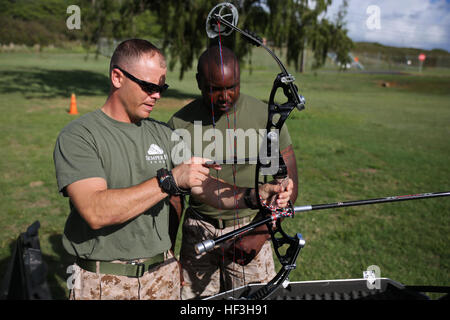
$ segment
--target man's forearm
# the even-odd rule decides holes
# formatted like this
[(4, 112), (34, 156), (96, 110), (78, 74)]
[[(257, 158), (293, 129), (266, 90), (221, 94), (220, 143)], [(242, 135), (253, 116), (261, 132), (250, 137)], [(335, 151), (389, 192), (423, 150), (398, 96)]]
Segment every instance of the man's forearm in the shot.
[[(244, 200), (245, 188), (234, 186), (223, 181), (210, 176), (207, 180), (205, 180), (201, 187), (195, 187), (191, 189), (192, 195), (197, 199), (207, 204), (220, 209), (241, 209), (247, 207)], [(251, 195), (253, 203), (256, 203), (254, 190), (252, 190)]]
[[(133, 187), (118, 189), (99, 188), (93, 191), (89, 188), (97, 188), (88, 181), (79, 181), (84, 183), (83, 185), (75, 183), (67, 188), (70, 197), (72, 202), (82, 216), (93, 229), (99, 229), (111, 225), (120, 224), (136, 217), (155, 205), (168, 195), (162, 192), (159, 186), (156, 177)], [(96, 183), (96, 181), (91, 182)]]
[[(192, 195), (202, 202), (220, 209), (239, 209), (248, 208), (245, 199), (245, 192), (247, 188), (237, 187), (231, 185), (225, 182), (209, 176), (208, 178), (202, 182), (202, 185), (191, 188)], [(260, 185), (258, 188), (259, 195), (266, 201), (276, 196), (274, 204), (275, 205), (281, 208), (286, 207), (292, 192), (292, 181), (290, 178), (286, 187), (273, 182)], [(252, 188), (249, 197), (253, 206), (256, 206), (259, 201), (256, 197), (256, 192)]]
[(293, 182), (293, 191), (291, 195), (291, 200), (294, 204), (296, 200), (298, 195), (298, 174), (296, 160), (294, 151), (292, 145), (290, 145), (283, 150), (282, 149), (281, 154), (285, 163), (286, 164), (289, 178), (291, 178)]

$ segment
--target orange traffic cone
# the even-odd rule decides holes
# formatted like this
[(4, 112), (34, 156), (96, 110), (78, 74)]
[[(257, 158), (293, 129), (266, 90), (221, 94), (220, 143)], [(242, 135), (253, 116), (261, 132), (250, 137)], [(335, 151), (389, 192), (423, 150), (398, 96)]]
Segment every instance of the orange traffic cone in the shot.
[(75, 115), (78, 114), (76, 101), (76, 97), (74, 93), (72, 93), (71, 98), (71, 100), (69, 114)]

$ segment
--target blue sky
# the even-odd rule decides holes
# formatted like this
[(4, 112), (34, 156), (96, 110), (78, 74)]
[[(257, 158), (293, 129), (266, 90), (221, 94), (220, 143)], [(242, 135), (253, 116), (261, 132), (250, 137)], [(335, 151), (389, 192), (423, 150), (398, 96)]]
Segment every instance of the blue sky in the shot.
[[(385, 45), (429, 49), (437, 48), (444, 49), (450, 52), (450, 0), (348, 0), (348, 10), (346, 18), (346, 26), (348, 30), (348, 35), (355, 41), (377, 42)], [(328, 17), (334, 17), (343, 1), (341, 0), (334, 0), (326, 15)]]

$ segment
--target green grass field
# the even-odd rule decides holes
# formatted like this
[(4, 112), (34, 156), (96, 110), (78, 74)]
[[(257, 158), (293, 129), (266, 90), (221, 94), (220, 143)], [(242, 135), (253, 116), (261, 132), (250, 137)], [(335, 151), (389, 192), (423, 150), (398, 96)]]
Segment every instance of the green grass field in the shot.
[[(296, 75), (300, 92), (307, 98), (307, 109), (301, 112), (295, 111), (287, 122), (296, 152), (300, 177), (300, 193), (296, 205), (314, 204), (417, 193), (449, 190), (450, 126), (450, 70), (426, 70), (421, 74), (396, 75), (341, 73), (327, 70)], [(40, 239), (45, 260), (49, 266), (48, 281), (55, 299), (67, 298), (66, 269), (71, 262), (61, 246), (61, 235), (68, 212), (68, 200), (57, 193), (52, 156), (55, 139), (62, 128), (78, 116), (68, 115), (71, 92), (77, 95), (78, 110), (82, 115), (104, 104), (108, 90), (108, 60), (104, 58), (84, 60), (84, 54), (45, 53), (0, 53), (0, 146), (3, 152), (0, 162), (0, 276), (4, 272), (10, 256), (12, 243), (35, 219), (41, 222)], [(300, 232), (307, 242), (297, 261), (297, 268), (290, 275), (290, 281), (330, 279), (360, 278), (369, 265), (379, 265), (382, 276), (410, 285), (450, 285), (450, 198), (435, 199), (304, 213), (282, 223), (288, 233)], [(169, 92), (158, 104), (152, 116), (164, 122), (179, 108), (198, 94), (193, 72), (188, 72), (180, 82), (176, 71), (168, 74)], [(277, 70), (272, 61), (259, 51), (255, 51), (252, 75), (245, 68), (242, 73), (241, 90), (266, 102)]]

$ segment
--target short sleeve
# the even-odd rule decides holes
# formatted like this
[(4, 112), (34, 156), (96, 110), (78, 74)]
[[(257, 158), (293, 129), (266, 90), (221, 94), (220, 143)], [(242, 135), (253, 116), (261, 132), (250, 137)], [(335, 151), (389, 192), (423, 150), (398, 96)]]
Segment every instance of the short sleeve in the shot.
[(289, 133), (288, 128), (286, 123), (285, 122), (281, 129), (280, 136), (280, 151), (284, 150), (286, 148), (292, 144), (292, 141)]
[(67, 130), (63, 130), (58, 137), (56, 142), (53, 156), (54, 160), (58, 190), (65, 195), (64, 188), (68, 185), (79, 180), (94, 177), (100, 177), (106, 179), (106, 175), (96, 148), (94, 140), (88, 136), (84, 136), (79, 133)]
[(174, 124), (174, 118), (173, 116), (168, 120), (167, 125), (173, 130), (175, 129)]
[(190, 140), (186, 138), (185, 134), (189, 134), (190, 133), (186, 130), (181, 129), (171, 130), (170, 140), (171, 144), (170, 151), (171, 149), (171, 159), (173, 167), (174, 167), (190, 159), (192, 155), (189, 143), (185, 142)]

